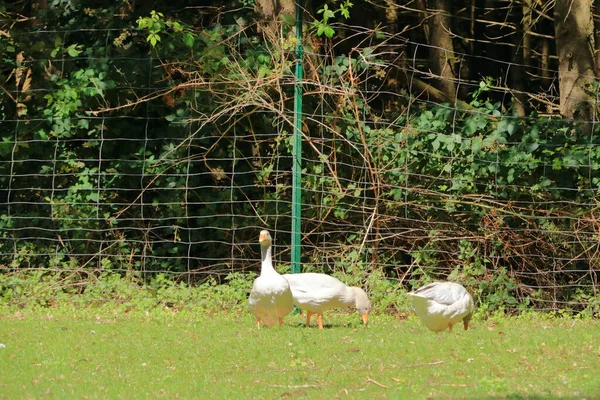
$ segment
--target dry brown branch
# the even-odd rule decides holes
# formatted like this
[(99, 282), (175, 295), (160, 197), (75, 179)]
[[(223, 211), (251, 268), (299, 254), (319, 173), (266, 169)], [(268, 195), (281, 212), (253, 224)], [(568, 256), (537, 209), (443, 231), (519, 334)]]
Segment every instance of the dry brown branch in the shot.
[(376, 381), (369, 377), (367, 377), (366, 381), (367, 383), (371, 383), (376, 385), (382, 388), (383, 388), (387, 389), (388, 387)]
[(322, 387), (322, 385), (316, 385), (306, 384), (304, 385), (269, 385), (270, 387), (281, 388), (290, 389), (294, 389), (309, 388), (318, 389)]
[(420, 367), (431, 366), (440, 365), (444, 363), (444, 361), (435, 361), (437, 362), (424, 363), (412, 364), (402, 367), (405, 368), (416, 368)]

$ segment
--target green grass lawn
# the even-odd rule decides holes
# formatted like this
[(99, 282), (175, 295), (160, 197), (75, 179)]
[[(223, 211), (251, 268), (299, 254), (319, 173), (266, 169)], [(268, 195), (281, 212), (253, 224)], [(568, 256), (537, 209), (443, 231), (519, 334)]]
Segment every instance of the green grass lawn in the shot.
[(258, 329), (252, 316), (245, 312), (223, 312), (212, 314), (160, 311), (146, 315), (139, 313), (119, 314), (103, 311), (96, 315), (93, 310), (48, 310), (16, 313), (4, 312), (0, 319), (0, 374), (0, 399), (41, 398), (224, 398), (407, 398), (557, 398), (600, 398), (600, 322), (568, 319), (513, 318), (473, 321), (471, 330), (456, 329), (453, 333), (436, 334), (429, 331), (415, 318), (399, 320), (387, 315), (373, 315), (368, 328), (363, 328), (357, 314), (329, 314), (325, 316), (326, 329), (304, 328), (301, 315), (288, 316), (283, 329)]

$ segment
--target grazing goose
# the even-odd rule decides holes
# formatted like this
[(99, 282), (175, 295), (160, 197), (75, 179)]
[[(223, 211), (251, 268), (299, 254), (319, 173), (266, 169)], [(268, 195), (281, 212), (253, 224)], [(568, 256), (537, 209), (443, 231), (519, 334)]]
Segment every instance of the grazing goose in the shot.
[(261, 273), (255, 280), (249, 298), (249, 308), (251, 313), (256, 316), (258, 328), (260, 328), (262, 324), (268, 327), (273, 325), (277, 320), (281, 329), (284, 317), (292, 311), (293, 305), (292, 295), (288, 281), (275, 270), (272, 263), (272, 239), (270, 234), (266, 229), (260, 232), (259, 240), (261, 248)]
[(346, 308), (351, 306), (355, 306), (362, 318), (365, 326), (368, 320), (368, 316), (371, 309), (371, 304), (367, 295), (363, 289), (356, 287), (351, 287), (347, 286), (337, 279), (329, 275), (318, 273), (299, 273), (297, 274), (285, 274), (283, 275), (288, 281), (291, 287), (294, 304), (301, 309), (307, 312), (306, 326), (310, 327), (310, 318), (313, 314), (317, 314), (319, 329), (323, 329), (323, 325), (322, 316), (324, 311), (334, 308)]
[(473, 300), (471, 296), (464, 287), (456, 283), (450, 282), (434, 282), (407, 294), (412, 298), (416, 313), (427, 327), (431, 330), (437, 332), (444, 331), (447, 327), (451, 333), (453, 324), (463, 321), (464, 329), (467, 330), (473, 312), (474, 306)]

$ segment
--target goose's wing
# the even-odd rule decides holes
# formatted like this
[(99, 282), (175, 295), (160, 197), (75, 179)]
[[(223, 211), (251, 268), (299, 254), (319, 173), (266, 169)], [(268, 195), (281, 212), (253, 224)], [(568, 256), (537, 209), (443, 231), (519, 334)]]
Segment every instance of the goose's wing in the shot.
[(298, 274), (287, 274), (283, 275), (288, 281), (292, 291), (292, 295), (297, 306), (301, 307), (307, 305), (311, 306), (314, 311), (323, 310), (331, 308), (342, 307), (345, 299), (347, 288), (341, 281), (329, 275), (316, 273), (300, 273)]
[(462, 286), (451, 282), (434, 282), (418, 289), (410, 293), (410, 295), (423, 298), (444, 305), (452, 305), (461, 299), (467, 292)]
[(336, 278), (329, 275), (318, 273), (297, 273), (295, 274), (285, 274), (283, 275), (288, 281), (292, 290), (296, 290), (306, 292), (322, 290), (340, 290), (346, 286)]
[(264, 278), (259, 276), (255, 280), (248, 299), (248, 304), (251, 311), (253, 313), (256, 315), (264, 312), (264, 310), (268, 303), (268, 282), (265, 282)]

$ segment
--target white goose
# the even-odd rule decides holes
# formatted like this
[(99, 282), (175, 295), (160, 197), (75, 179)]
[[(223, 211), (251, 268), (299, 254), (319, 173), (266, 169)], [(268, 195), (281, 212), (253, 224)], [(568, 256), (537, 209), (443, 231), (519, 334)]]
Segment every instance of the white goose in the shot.
[(365, 325), (367, 324), (369, 312), (371, 311), (371, 304), (365, 291), (360, 288), (347, 286), (337, 279), (329, 275), (318, 273), (299, 273), (295, 274), (286, 274), (282, 275), (288, 280), (291, 288), (294, 304), (301, 309), (307, 311), (306, 326), (310, 327), (310, 319), (313, 314), (317, 314), (319, 329), (323, 329), (323, 325), (322, 316), (324, 311), (334, 308), (346, 308), (351, 306), (355, 306), (362, 318)]
[(290, 313), (293, 308), (293, 304), (292, 295), (288, 281), (275, 270), (272, 263), (272, 239), (270, 234), (266, 229), (260, 232), (259, 240), (261, 248), (261, 273), (255, 280), (249, 298), (249, 308), (251, 313), (256, 316), (258, 328), (260, 328), (262, 324), (269, 327), (273, 325), (277, 320), (281, 329), (284, 316)]
[(474, 305), (472, 297), (464, 287), (456, 283), (450, 282), (434, 282), (407, 294), (412, 298), (416, 313), (427, 327), (431, 330), (437, 332), (444, 331), (447, 327), (451, 333), (453, 324), (463, 321), (464, 329), (468, 329), (469, 322), (472, 316)]

